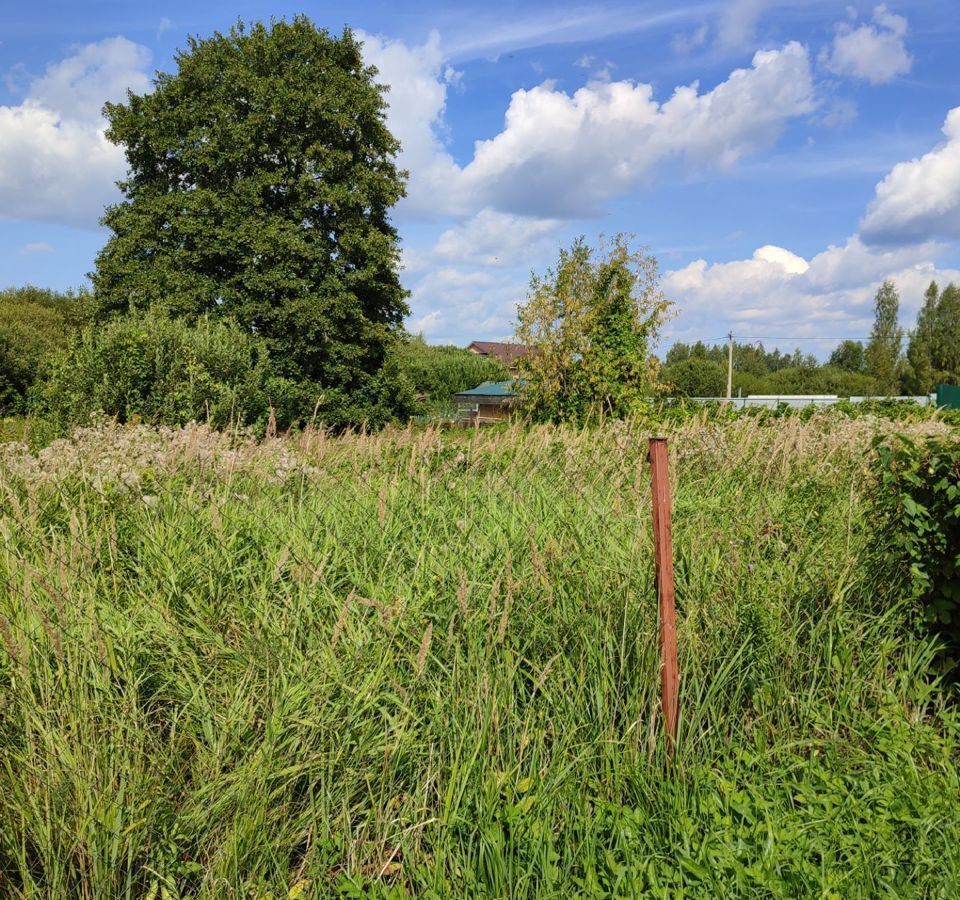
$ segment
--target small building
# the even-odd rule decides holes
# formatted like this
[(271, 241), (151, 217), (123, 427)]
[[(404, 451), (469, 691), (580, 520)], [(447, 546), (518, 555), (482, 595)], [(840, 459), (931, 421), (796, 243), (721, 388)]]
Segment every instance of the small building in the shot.
[(488, 382), (471, 389), (457, 393), (455, 397), (460, 418), (468, 424), (489, 424), (504, 421), (508, 418), (511, 406), (516, 398), (513, 379), (499, 382)]
[(528, 355), (529, 348), (521, 344), (501, 342), (474, 341), (467, 347), (468, 351), (478, 355), (498, 359), (512, 374), (516, 374), (519, 360)]

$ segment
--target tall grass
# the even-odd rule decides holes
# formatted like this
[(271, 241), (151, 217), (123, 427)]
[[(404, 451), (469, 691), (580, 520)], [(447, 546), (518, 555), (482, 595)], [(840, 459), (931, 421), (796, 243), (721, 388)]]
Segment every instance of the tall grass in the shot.
[(938, 421), (903, 425), (819, 414), (810, 420), (689, 422), (671, 434), (681, 679), (680, 733), (676, 759), (668, 764), (659, 732), (656, 621), (644, 432), (620, 423), (590, 432), (548, 427), (458, 432), (412, 429), (332, 438), (320, 433), (262, 443), (203, 430), (90, 429), (36, 454), (10, 444), (0, 451), (0, 893), (12, 897), (348, 897), (791, 896), (956, 895), (960, 887), (958, 720), (929, 671), (934, 644), (914, 632), (895, 586), (879, 581), (873, 523), (865, 516), (871, 439), (878, 429), (943, 432)]

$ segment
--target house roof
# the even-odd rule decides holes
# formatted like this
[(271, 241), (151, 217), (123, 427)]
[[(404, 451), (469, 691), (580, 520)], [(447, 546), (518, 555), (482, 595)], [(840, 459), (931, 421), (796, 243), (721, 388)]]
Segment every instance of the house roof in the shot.
[(514, 397), (516, 394), (514, 387), (515, 382), (512, 380), (497, 382), (486, 382), (474, 388), (456, 393), (456, 397), (472, 398), (485, 397), (499, 398), (501, 399)]
[(521, 344), (500, 342), (474, 341), (466, 349), (475, 350), (478, 354), (493, 356), (508, 365), (527, 355), (529, 351), (527, 347)]

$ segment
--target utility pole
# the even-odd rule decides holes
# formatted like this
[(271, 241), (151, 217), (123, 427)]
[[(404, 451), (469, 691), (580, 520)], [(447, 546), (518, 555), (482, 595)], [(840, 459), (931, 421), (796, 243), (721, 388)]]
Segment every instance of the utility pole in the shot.
[(728, 402), (732, 399), (732, 384), (733, 362), (734, 337), (732, 331), (728, 335), (728, 362), (727, 383), (726, 398)]

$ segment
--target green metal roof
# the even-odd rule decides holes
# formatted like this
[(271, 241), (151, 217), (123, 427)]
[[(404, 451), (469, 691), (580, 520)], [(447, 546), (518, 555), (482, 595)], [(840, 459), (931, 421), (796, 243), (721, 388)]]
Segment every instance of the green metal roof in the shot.
[(506, 397), (515, 396), (514, 385), (513, 379), (499, 382), (488, 382), (471, 389), (463, 391), (457, 393), (456, 397), (473, 396)]

